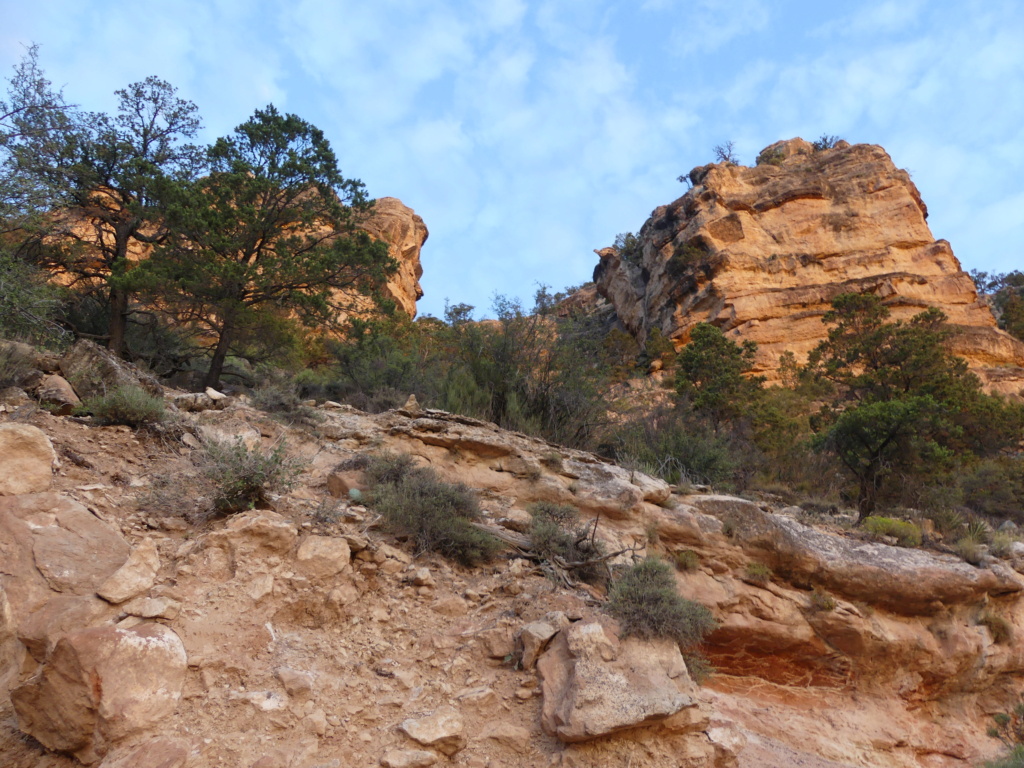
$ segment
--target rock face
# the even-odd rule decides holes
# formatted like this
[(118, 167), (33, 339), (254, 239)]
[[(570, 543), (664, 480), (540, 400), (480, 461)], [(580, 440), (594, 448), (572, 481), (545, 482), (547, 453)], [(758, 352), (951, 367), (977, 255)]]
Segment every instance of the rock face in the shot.
[(188, 660), (182, 642), (172, 630), (159, 624), (149, 624), (127, 630), (110, 627), (91, 628), (69, 634), (59, 642), (38, 674), (11, 693), (20, 728), (50, 749), (71, 753), (87, 764), (98, 762), (112, 744), (149, 727), (172, 712), (180, 696)]
[(751, 340), (759, 345), (755, 371), (776, 380), (781, 353), (792, 351), (800, 362), (827, 333), (820, 319), (836, 295), (845, 292), (870, 292), (882, 298), (895, 319), (906, 319), (930, 306), (939, 307), (963, 332), (953, 345), (991, 390), (1018, 395), (1024, 386), (1024, 344), (998, 329), (992, 315), (945, 240), (935, 240), (926, 223), (927, 209), (907, 172), (897, 169), (881, 146), (839, 144), (833, 149), (817, 151), (807, 142), (797, 138), (765, 148), (760, 166), (746, 167), (723, 163), (695, 168), (689, 176), (695, 186), (680, 199), (656, 209), (640, 231), (638, 252), (623, 254), (612, 248), (601, 249), (595, 275), (599, 293), (611, 302), (624, 325), (641, 341), (656, 327), (679, 347), (687, 343), (692, 327), (701, 321), (713, 322), (736, 341)]
[(544, 730), (564, 742), (582, 742), (629, 728), (663, 720), (695, 704), (694, 688), (677, 645), (670, 641), (641, 641), (634, 638), (619, 640), (609, 620), (578, 623), (561, 632), (538, 662), (544, 696), (541, 720)]
[(0, 425), (0, 496), (36, 493), (47, 490), (50, 485), (53, 465), (57, 459), (50, 440), (39, 428), (24, 424), (6, 423)]
[(370, 219), (362, 227), (372, 236), (387, 243), (391, 257), (398, 262), (398, 270), (387, 283), (384, 289), (387, 296), (396, 302), (397, 306), (411, 318), (416, 317), (416, 303), (423, 293), (419, 280), (423, 273), (420, 258), (420, 251), (429, 234), (423, 219), (397, 198), (386, 197), (377, 199)]

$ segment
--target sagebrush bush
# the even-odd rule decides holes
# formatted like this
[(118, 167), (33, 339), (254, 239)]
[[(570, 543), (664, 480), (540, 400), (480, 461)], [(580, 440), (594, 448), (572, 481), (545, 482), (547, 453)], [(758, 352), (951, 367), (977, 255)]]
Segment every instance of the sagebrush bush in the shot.
[(212, 487), (214, 512), (222, 514), (230, 514), (253, 508), (268, 501), (268, 494), (288, 490), (293, 486), (302, 468), (302, 463), (288, 456), (283, 441), (267, 451), (257, 448), (249, 448), (240, 438), (232, 442), (208, 441), (204, 443), (203, 453), (199, 460), (201, 472)]
[(827, 612), (832, 611), (837, 607), (837, 603), (834, 597), (824, 590), (816, 587), (811, 593), (809, 598), (810, 606), (813, 610)]
[(976, 566), (980, 565), (985, 554), (987, 554), (987, 547), (974, 539), (966, 537), (956, 542), (954, 548), (959, 556), (965, 561)]
[(623, 636), (635, 636), (643, 639), (666, 638), (674, 641), (684, 650), (692, 652), (718, 624), (711, 613), (705, 606), (684, 598), (678, 594), (671, 568), (664, 562), (655, 558), (647, 558), (628, 569), (611, 587), (606, 610), (619, 621)]
[(444, 482), (429, 468), (416, 467), (410, 457), (403, 455), (383, 454), (370, 460), (365, 472), (371, 486), (369, 504), (383, 516), (388, 526), (396, 532), (410, 536), (419, 553), (433, 551), (467, 566), (490, 560), (503, 546), (496, 538), (471, 525), (481, 515), (475, 494), (464, 485)]
[(548, 502), (539, 502), (528, 506), (532, 518), (529, 531), (533, 550), (541, 557), (569, 570), (588, 583), (603, 583), (607, 577), (607, 569), (602, 562), (596, 562), (606, 554), (602, 542), (595, 538), (594, 526), (582, 524), (577, 509), (570, 505), (560, 505)]
[(771, 568), (764, 564), (759, 562), (751, 561), (745, 566), (744, 573), (746, 579), (753, 582), (761, 584), (766, 583), (772, 578), (773, 574)]
[(907, 547), (919, 547), (922, 542), (922, 533), (920, 527), (914, 523), (885, 517), (872, 516), (865, 518), (862, 522), (862, 527), (872, 535), (881, 536), (887, 536), (895, 538), (900, 546)]
[(695, 551), (687, 549), (680, 551), (675, 554), (674, 560), (677, 570), (687, 572), (696, 570), (700, 565), (700, 557)]
[(162, 422), (165, 417), (164, 402), (162, 398), (150, 394), (137, 386), (120, 386), (101, 396), (86, 399), (76, 410), (80, 413), (91, 414), (100, 424), (115, 425), (126, 425), (134, 429), (144, 425)]

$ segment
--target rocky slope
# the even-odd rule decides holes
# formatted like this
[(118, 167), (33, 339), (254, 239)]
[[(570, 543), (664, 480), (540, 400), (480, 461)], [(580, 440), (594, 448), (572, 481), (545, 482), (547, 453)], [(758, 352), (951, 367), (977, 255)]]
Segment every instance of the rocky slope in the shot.
[(799, 138), (766, 147), (756, 168), (723, 163), (695, 168), (690, 175), (693, 186), (681, 199), (656, 209), (640, 231), (638, 253), (625, 255), (612, 248), (601, 249), (595, 275), (599, 292), (611, 302), (624, 325), (640, 340), (657, 327), (681, 347), (698, 321), (714, 322), (736, 340), (752, 340), (760, 346), (755, 370), (776, 379), (780, 354), (791, 350), (799, 361), (827, 334), (821, 318), (835, 295), (844, 292), (871, 292), (883, 298), (896, 319), (906, 318), (932, 305), (941, 308), (962, 331), (954, 345), (990, 390), (1017, 395), (1024, 389), (1024, 344), (996, 328), (995, 320), (945, 240), (935, 240), (926, 223), (927, 209), (908, 173), (897, 169), (881, 146), (839, 144), (821, 152)]
[[(721, 767), (967, 766), (998, 751), (984, 731), (990, 714), (1009, 708), (1021, 695), (1024, 649), (993, 629), (1024, 633), (1024, 544), (1011, 557), (974, 567), (938, 550), (905, 550), (843, 529), (840, 518), (814, 518), (798, 508), (674, 489), (660, 480), (478, 421), (414, 406), (374, 416), (324, 403), (309, 427), (289, 427), (234, 399), (167, 392), (168, 403), (182, 409), (169, 428), (139, 433), (43, 411), (7, 392), (0, 416), (0, 763), (15, 768), (99, 765), (103, 768), (287, 768), (450, 765), (498, 768), (541, 766)], [(383, 449), (407, 453), (447, 478), (477, 489), (491, 529), (522, 542), (531, 501), (569, 502), (599, 521), (598, 534), (613, 548), (632, 547), (638, 557), (694, 550), (700, 564), (676, 576), (679, 592), (711, 607), (720, 624), (706, 650), (719, 672), (698, 689), (673, 645), (624, 639), (601, 609), (602, 592), (553, 580), (514, 550), (484, 567), (469, 570), (410, 550), (410, 544), (385, 534), (372, 510), (351, 500), (362, 479), (344, 460)], [(203, 439), (240, 439), (253, 447), (280, 445), (305, 465), (298, 486), (261, 507), (222, 520), (196, 520), (203, 503), (194, 483)], [(772, 568), (766, 579), (749, 568), (754, 561)]]

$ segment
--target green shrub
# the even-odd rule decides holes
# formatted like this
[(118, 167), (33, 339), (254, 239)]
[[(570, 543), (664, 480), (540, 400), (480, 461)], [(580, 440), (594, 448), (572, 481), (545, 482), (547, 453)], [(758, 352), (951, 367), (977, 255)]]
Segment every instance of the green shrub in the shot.
[(986, 546), (971, 538), (964, 537), (955, 543), (954, 548), (959, 556), (965, 561), (976, 566), (980, 565), (983, 557), (987, 552)]
[(258, 448), (250, 449), (240, 438), (230, 443), (207, 441), (199, 461), (201, 472), (213, 489), (213, 508), (216, 513), (230, 514), (253, 508), (268, 501), (268, 494), (287, 490), (293, 486), (302, 467), (300, 462), (287, 456), (286, 447), (283, 441), (268, 452)]
[(817, 587), (810, 593), (810, 605), (813, 610), (826, 612), (833, 611), (837, 606), (835, 598), (827, 592)]
[(990, 610), (984, 610), (978, 618), (977, 624), (981, 626), (985, 626), (989, 631), (993, 641), (996, 644), (1008, 644), (1012, 642), (1014, 635), (1013, 626), (1008, 620), (996, 613)]
[(295, 379), (280, 371), (274, 371), (267, 375), (252, 392), (252, 400), (255, 407), (274, 415), (278, 419), (290, 424), (301, 424), (312, 427), (321, 422), (324, 417), (312, 407), (303, 404), (299, 394), (299, 386)]
[(912, 522), (883, 517), (872, 516), (864, 519), (861, 524), (865, 530), (876, 536), (887, 536), (895, 538), (900, 546), (907, 547), (919, 547), (922, 542), (922, 533), (920, 527)]
[(837, 142), (841, 140), (840, 137), (826, 134), (822, 134), (820, 138), (812, 143), (812, 145), (816, 151), (824, 151), (834, 148)]
[(1005, 532), (997, 532), (992, 535), (989, 546), (989, 550), (994, 556), (1005, 559), (1012, 555), (1012, 545), (1018, 540), (1012, 535)]
[(687, 549), (675, 553), (674, 561), (677, 570), (684, 572), (696, 571), (700, 565), (700, 557), (695, 551)]
[(578, 510), (570, 505), (560, 505), (548, 502), (538, 502), (527, 507), (532, 519), (529, 531), (533, 550), (545, 560), (574, 573), (588, 583), (603, 583), (607, 576), (607, 569), (603, 562), (595, 562), (606, 554), (602, 542), (595, 538), (596, 525), (581, 524)]
[(411, 457), (392, 454), (383, 454), (370, 460), (366, 473), (371, 486), (369, 504), (383, 516), (389, 528), (412, 539), (418, 552), (433, 551), (467, 566), (491, 559), (502, 546), (499, 540), (471, 525), (480, 515), (476, 495), (466, 485), (443, 482), (432, 469), (414, 466)]
[(785, 154), (783, 148), (777, 147), (763, 150), (756, 159), (756, 165), (769, 165), (778, 166), (782, 164), (785, 159)]
[(623, 636), (635, 636), (643, 639), (666, 638), (673, 640), (685, 651), (693, 651), (718, 624), (705, 606), (683, 598), (678, 594), (671, 568), (664, 562), (655, 558), (648, 558), (631, 567), (612, 585), (606, 610), (619, 621)]
[(772, 570), (766, 565), (762, 563), (751, 561), (745, 566), (744, 575), (747, 580), (760, 584), (767, 583), (773, 576)]
[(984, 764), (986, 768), (1024, 768), (1024, 745), (1018, 743), (1008, 755), (995, 761), (988, 761)]
[(138, 386), (120, 386), (101, 396), (87, 399), (77, 408), (75, 412), (91, 414), (99, 423), (111, 425), (126, 425), (135, 429), (144, 425), (162, 422), (165, 417), (164, 402), (162, 398), (151, 395)]

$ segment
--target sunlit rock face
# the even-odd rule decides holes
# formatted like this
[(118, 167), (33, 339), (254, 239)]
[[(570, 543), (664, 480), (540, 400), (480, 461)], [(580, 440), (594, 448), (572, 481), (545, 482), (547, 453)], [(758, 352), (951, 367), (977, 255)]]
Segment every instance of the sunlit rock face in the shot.
[(870, 292), (882, 298), (895, 319), (905, 319), (933, 305), (964, 331), (953, 344), (990, 390), (1018, 395), (1024, 387), (1024, 344), (996, 328), (994, 317), (945, 240), (935, 240), (926, 222), (927, 209), (908, 173), (896, 168), (881, 146), (840, 143), (823, 151), (798, 138), (766, 147), (755, 168), (723, 163), (694, 168), (688, 176), (693, 187), (680, 199), (656, 209), (641, 229), (634, 253), (602, 248), (595, 276), (599, 293), (613, 304), (622, 323), (641, 340), (657, 327), (681, 347), (697, 322), (712, 321), (737, 341), (750, 339), (759, 345), (755, 371), (777, 381), (780, 355), (790, 350), (800, 362), (827, 334), (821, 319), (835, 296), (844, 292)]

